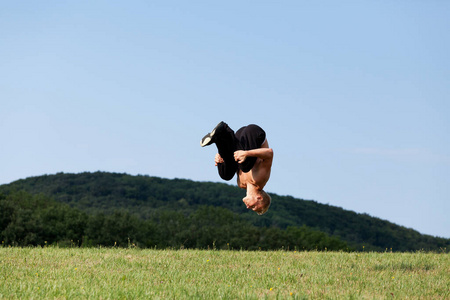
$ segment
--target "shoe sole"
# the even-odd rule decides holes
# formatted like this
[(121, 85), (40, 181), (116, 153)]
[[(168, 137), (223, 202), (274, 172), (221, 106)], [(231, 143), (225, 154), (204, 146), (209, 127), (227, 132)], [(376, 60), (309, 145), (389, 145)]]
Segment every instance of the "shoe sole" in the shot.
[(215, 133), (217, 128), (223, 123), (221, 121), (214, 129), (203, 138), (200, 142), (201, 147), (204, 147), (211, 144), (211, 141)]

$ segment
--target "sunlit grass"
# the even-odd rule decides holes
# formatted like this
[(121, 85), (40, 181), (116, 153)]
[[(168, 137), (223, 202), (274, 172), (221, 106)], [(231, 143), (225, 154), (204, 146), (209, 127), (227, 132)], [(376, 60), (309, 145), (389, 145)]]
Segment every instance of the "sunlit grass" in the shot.
[(315, 252), (288, 252), (284, 251), (262, 252), (199, 250), (161, 250), (77, 248), (64, 249), (51, 247), (39, 248), (0, 248), (0, 298), (26, 299), (33, 298), (91, 298), (114, 299), (159, 298), (163, 299), (196, 298), (256, 299), (260, 298), (279, 299), (356, 298), (443, 299), (450, 299), (450, 263), (449, 254), (424, 253), (369, 253)]

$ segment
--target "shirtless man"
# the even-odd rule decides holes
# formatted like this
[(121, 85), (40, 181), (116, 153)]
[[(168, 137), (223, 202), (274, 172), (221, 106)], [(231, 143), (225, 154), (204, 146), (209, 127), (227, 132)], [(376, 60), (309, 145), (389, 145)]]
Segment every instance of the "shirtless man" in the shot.
[(247, 193), (243, 200), (247, 208), (252, 210), (261, 215), (267, 212), (271, 202), (271, 198), (263, 189), (269, 179), (270, 175), (273, 157), (273, 150), (269, 147), (264, 130), (258, 126), (253, 124), (243, 127), (235, 133), (226, 123), (220, 122), (211, 132), (204, 136), (200, 143), (202, 147), (215, 143), (219, 152), (215, 157), (215, 165), (217, 166), (220, 177), (225, 180), (231, 180), (237, 172), (237, 183), (240, 188), (246, 189)]

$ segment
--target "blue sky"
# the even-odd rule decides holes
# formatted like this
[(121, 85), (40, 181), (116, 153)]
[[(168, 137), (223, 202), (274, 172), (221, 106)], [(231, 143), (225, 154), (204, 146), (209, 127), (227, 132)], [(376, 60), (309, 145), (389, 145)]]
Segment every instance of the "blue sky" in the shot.
[(314, 200), (388, 220), (427, 234), (450, 237), (450, 119), (450, 18), (450, 3), (445, 1), (229, 1), (218, 3), (207, 1), (11, 1), (0, 4), (0, 185), (27, 177), (60, 172), (107, 171), (204, 181), (220, 181), (214, 166), (215, 147), (200, 148), (199, 140), (220, 121), (225, 121), (235, 129), (254, 122), (264, 128), (275, 154), (272, 176), (266, 187), (267, 192)]

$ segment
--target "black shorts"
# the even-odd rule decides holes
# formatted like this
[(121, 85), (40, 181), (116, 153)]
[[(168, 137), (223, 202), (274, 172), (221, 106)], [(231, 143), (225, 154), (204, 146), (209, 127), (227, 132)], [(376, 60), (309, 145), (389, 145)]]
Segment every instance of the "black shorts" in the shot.
[[(237, 131), (235, 135), (237, 140), (237, 147), (236, 145), (237, 150), (251, 150), (260, 148), (264, 142), (266, 138), (266, 134), (264, 130), (259, 126), (254, 124), (249, 125), (241, 128)], [(247, 172), (251, 170), (255, 163), (258, 157), (247, 157), (243, 163), (237, 165), (243, 172)]]

